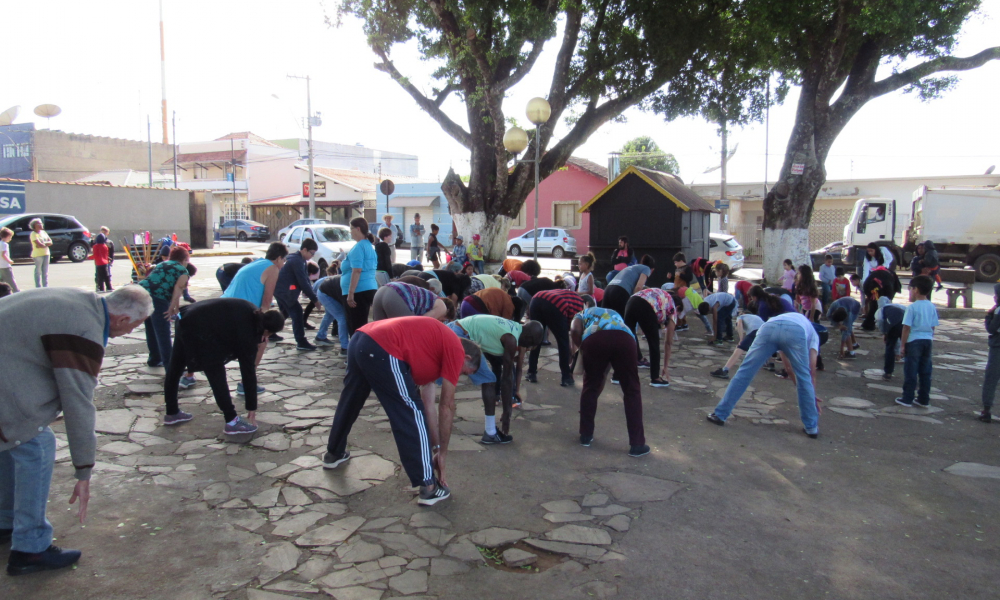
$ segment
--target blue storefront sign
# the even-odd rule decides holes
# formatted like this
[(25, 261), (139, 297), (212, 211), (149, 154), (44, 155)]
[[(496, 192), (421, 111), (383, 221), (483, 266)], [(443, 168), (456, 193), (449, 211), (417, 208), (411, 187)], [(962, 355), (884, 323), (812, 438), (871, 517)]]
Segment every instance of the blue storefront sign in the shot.
[(0, 182), (0, 214), (21, 214), (25, 212), (26, 208), (26, 184), (20, 183)]
[(34, 123), (24, 123), (5, 126), (0, 126), (0, 178), (29, 180), (33, 178), (33, 145)]

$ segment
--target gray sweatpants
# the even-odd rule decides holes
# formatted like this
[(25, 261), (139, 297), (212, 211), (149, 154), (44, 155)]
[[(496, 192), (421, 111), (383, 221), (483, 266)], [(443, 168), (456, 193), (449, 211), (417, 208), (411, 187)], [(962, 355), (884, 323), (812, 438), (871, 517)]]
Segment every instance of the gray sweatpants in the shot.
[(990, 411), (993, 405), (995, 393), (998, 383), (1000, 383), (1000, 347), (990, 347), (982, 391), (982, 397), (983, 409)]
[(377, 321), (390, 318), (409, 316), (414, 316), (414, 313), (409, 308), (399, 293), (391, 288), (386, 287), (382, 287), (377, 290), (372, 304), (373, 316), (373, 320)]
[(13, 269), (9, 267), (4, 268), (0, 268), (0, 281), (7, 283), (11, 288), (13, 292), (19, 292), (19, 289), (14, 278)]

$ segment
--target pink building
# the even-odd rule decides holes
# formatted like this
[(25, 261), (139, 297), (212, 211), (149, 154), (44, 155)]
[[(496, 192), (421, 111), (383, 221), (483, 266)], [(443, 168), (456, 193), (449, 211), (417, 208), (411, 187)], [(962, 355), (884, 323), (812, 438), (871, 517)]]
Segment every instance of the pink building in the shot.
[[(563, 168), (544, 179), (539, 185), (539, 217), (538, 227), (560, 227), (567, 230), (576, 239), (578, 256), (589, 252), (590, 214), (577, 212), (580, 208), (600, 192), (608, 185), (607, 168), (586, 159), (571, 157)], [(529, 193), (521, 212), (510, 231), (508, 239), (521, 235), (532, 228), (535, 199), (534, 188)]]

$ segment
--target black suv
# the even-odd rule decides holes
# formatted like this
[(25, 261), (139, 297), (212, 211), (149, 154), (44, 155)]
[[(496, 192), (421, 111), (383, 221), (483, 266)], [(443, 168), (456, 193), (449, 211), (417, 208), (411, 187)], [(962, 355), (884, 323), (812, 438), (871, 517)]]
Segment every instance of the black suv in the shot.
[(30, 258), (32, 250), (29, 237), (31, 232), (29, 224), (35, 218), (41, 219), (45, 231), (53, 242), (50, 248), (51, 260), (54, 262), (67, 255), (72, 262), (81, 262), (87, 259), (91, 250), (90, 231), (73, 216), (47, 213), (29, 213), (31, 214), (11, 215), (0, 220), (0, 226), (10, 228), (15, 234), (9, 243), (11, 259)]

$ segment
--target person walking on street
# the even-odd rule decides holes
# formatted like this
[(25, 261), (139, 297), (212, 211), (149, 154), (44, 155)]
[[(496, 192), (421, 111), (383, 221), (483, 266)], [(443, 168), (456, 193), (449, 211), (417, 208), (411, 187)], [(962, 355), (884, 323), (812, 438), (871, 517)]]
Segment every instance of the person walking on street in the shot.
[(168, 260), (160, 263), (138, 284), (148, 291), (153, 300), (154, 311), (145, 321), (146, 342), (149, 353), (147, 365), (169, 367), (171, 356), (171, 322), (179, 311), (181, 299), (189, 278), (187, 267), (190, 258), (187, 250), (177, 245), (171, 249)]
[(373, 245), (374, 237), (369, 231), (367, 221), (359, 216), (350, 222), (350, 233), (355, 242), (341, 266), (342, 272), (341, 284), (344, 297), (350, 336), (368, 321), (370, 309), (378, 286), (375, 275), (377, 264), (377, 256)]
[(31, 256), (35, 264), (34, 279), (36, 288), (48, 286), (48, 271), (50, 259), (50, 248), (52, 245), (52, 240), (43, 229), (43, 221), (39, 218), (34, 218), (29, 222), (29, 227), (32, 231), (29, 237), (32, 249)]
[[(164, 382), (165, 410), (164, 425), (175, 425), (191, 420), (194, 416), (178, 408), (178, 387), (186, 365), (190, 371), (203, 371), (212, 389), (216, 402), (225, 417), (224, 435), (255, 433), (257, 429), (255, 414), (257, 406), (257, 377), (255, 360), (259, 343), (273, 332), (282, 330), (285, 319), (277, 309), (261, 312), (258, 307), (245, 300), (232, 298), (215, 298), (184, 307), (180, 312), (173, 351), (173, 357)], [(244, 399), (248, 414), (247, 418), (238, 416), (230, 394), (225, 364), (234, 358), (238, 360), (242, 381), (246, 385)]]
[(19, 290), (15, 281), (12, 268), (13, 264), (9, 249), (9, 242), (13, 236), (13, 231), (6, 227), (0, 228), (0, 281), (8, 284), (11, 288), (12, 292), (18, 292)]
[[(67, 567), (79, 561), (80, 550), (65, 550), (53, 545), (53, 527), (45, 516), (56, 453), (56, 438), (50, 427), (61, 411), (76, 481), (69, 503), (79, 503), (78, 518), (82, 524), (86, 517), (90, 496), (89, 483), (96, 460), (95, 409), (93, 396), (109, 338), (129, 334), (151, 314), (153, 307), (149, 294), (140, 286), (126, 286), (106, 296), (71, 288), (38, 289), (16, 294), (0, 302), (0, 336), (9, 343), (0, 344), (0, 389), (0, 506), (0, 538), (12, 540), (6, 573), (14, 576)], [(5, 597), (13, 598), (19, 595), (10, 591)]]
[[(374, 391), (390, 422), (402, 466), (412, 486), (420, 486), (418, 505), (432, 505), (450, 497), (446, 476), (446, 462), (455, 409), (455, 391), (460, 375), (474, 373), (480, 365), (481, 351), (473, 341), (458, 338), (449, 328), (436, 320), (419, 317), (404, 317), (374, 322), (361, 327), (354, 335), (350, 345), (343, 391), (340, 396), (328, 441), (327, 450), (322, 459), (324, 469), (334, 469), (350, 459), (347, 443), (350, 432), (370, 394)], [(435, 381), (439, 378), (443, 379), (440, 403), (435, 405)]]
[(300, 293), (305, 293), (313, 303), (318, 301), (307, 271), (307, 262), (314, 256), (318, 249), (318, 245), (314, 239), (308, 238), (302, 240), (299, 251), (289, 254), (280, 270), (274, 291), (274, 296), (283, 312), (288, 315), (291, 320), (297, 351), (312, 351), (317, 348), (305, 337), (305, 324), (302, 306), (299, 302)]
[(620, 315), (612, 310), (594, 307), (592, 298), (587, 297), (588, 307), (573, 317), (571, 332), (571, 352), (580, 351), (584, 374), (583, 388), (580, 399), (580, 421), (579, 432), (581, 445), (588, 447), (593, 443), (598, 399), (604, 387), (609, 367), (617, 372), (624, 397), (624, 403), (629, 442), (629, 456), (640, 457), (650, 453), (650, 448), (645, 443), (642, 409), (641, 390), (635, 357), (637, 353), (635, 337)]
[(423, 248), (424, 242), (423, 237), (425, 232), (425, 228), (420, 222), (420, 215), (418, 213), (414, 215), (414, 222), (409, 226), (410, 238), (410, 243), (411, 261), (414, 260), (423, 263)]
[(95, 268), (95, 283), (97, 292), (113, 291), (111, 280), (111, 263), (113, 259), (111, 248), (108, 245), (109, 228), (102, 226), (98, 235), (94, 238), (92, 246), (92, 252)]

